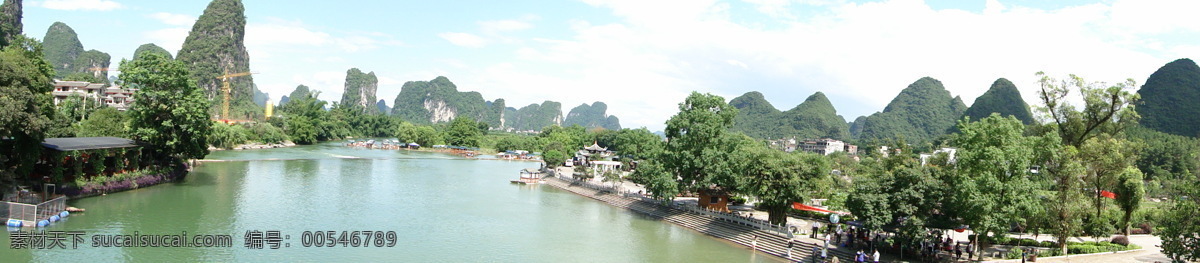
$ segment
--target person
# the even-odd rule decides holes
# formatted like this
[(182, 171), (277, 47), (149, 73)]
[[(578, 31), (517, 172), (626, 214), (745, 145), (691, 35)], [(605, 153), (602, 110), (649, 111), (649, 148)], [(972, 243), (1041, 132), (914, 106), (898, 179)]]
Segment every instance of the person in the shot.
[(818, 256), (820, 252), (820, 248), (818, 247), (816, 243), (814, 243), (813, 246), (812, 257), (813, 255), (813, 262), (816, 263), (818, 258), (817, 256)]
[(823, 247), (821, 250), (821, 259), (822, 261), (826, 261), (827, 257), (828, 248), (827, 247)]
[(863, 253), (860, 249), (859, 251), (856, 251), (854, 258), (854, 262), (858, 263), (861, 262), (862, 262), (863, 257)]
[(758, 237), (756, 234), (754, 236), (753, 234), (752, 245), (752, 250), (756, 250), (756, 245)]
[(820, 227), (820, 223), (815, 221), (814, 221), (812, 225), (812, 231), (811, 238), (815, 238), (814, 239), (818, 238), (817, 235), (818, 232)]
[(954, 247), (955, 255), (955, 259), (956, 261), (960, 259), (962, 254), (961, 244), (957, 243), (956, 242)]
[(970, 244), (968, 244), (966, 249), (967, 251), (968, 256), (967, 258), (968, 262), (972, 257), (973, 259), (973, 252), (974, 254), (973, 246)]
[(830, 262), (833, 263), (838, 263), (840, 262), (838, 257), (833, 257)]
[(787, 258), (790, 259), (792, 258), (792, 250), (794, 246), (794, 240), (789, 240), (787, 246)]
[(842, 242), (842, 233), (843, 235), (842, 229), (840, 223), (836, 229), (835, 244), (841, 244)]
[(872, 261), (874, 263), (879, 263), (880, 261), (880, 254), (878, 250), (875, 250), (873, 254)]

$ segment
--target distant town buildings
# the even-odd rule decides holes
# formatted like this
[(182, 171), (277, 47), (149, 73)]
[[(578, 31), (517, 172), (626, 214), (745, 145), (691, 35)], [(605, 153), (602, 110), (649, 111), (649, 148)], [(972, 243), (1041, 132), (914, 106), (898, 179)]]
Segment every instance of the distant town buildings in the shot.
[(945, 153), (947, 156), (947, 163), (954, 163), (956, 160), (956, 156), (957, 148), (945, 147), (937, 150), (930, 154), (923, 154), (925, 153), (919, 155), (920, 161), (922, 165), (927, 165), (930, 158), (939, 154)]
[(846, 152), (852, 155), (856, 155), (858, 151), (858, 147), (854, 145), (846, 143), (842, 141), (831, 139), (807, 139), (802, 141), (798, 141), (794, 138), (789, 139), (782, 139), (769, 141), (772, 147), (787, 152), (792, 152), (797, 150), (815, 153), (823, 155), (828, 155), (837, 152)]
[(52, 94), (54, 98), (54, 102), (56, 106), (72, 96), (77, 96), (84, 99), (104, 104), (122, 111), (127, 110), (133, 101), (132, 95), (138, 90), (134, 88), (124, 88), (116, 86), (105, 88), (103, 83), (92, 83), (80, 81), (65, 81), (55, 80)]

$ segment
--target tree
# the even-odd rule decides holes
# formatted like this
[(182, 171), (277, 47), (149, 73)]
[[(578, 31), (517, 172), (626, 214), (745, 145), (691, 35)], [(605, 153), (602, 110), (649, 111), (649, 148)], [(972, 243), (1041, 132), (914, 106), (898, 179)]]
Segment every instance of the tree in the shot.
[(958, 123), (960, 133), (954, 136), (953, 144), (958, 146), (956, 168), (958, 173), (951, 178), (953, 195), (952, 204), (976, 233), (1005, 232), (1010, 223), (1025, 224), (1023, 215), (1037, 208), (1035, 192), (1036, 187), (1028, 172), (1032, 164), (1035, 146), (1030, 138), (1023, 136), (1025, 128), (1021, 121), (1011, 116), (1003, 117), (994, 112), (990, 117), (971, 123), (968, 117)]
[(433, 127), (422, 125), (416, 125), (406, 122), (404, 122), (397, 126), (397, 127), (395, 136), (400, 140), (406, 142), (413, 142), (426, 147), (443, 143), (442, 136)]
[(54, 112), (51, 98), (53, 69), (43, 58), (41, 44), (35, 40), (18, 35), (13, 38), (12, 44), (0, 50), (0, 95), (0, 123), (0, 138), (11, 138), (11, 140), (0, 140), (0, 157), (0, 186), (4, 185), (18, 174), (23, 175), (29, 173), (42, 150), (41, 143), (50, 127)]
[(146, 53), (132, 61), (121, 60), (122, 73), (120, 77), (126, 86), (137, 87), (139, 91), (135, 96), (137, 102), (130, 109), (130, 128), (133, 139), (144, 141), (152, 145), (161, 157), (189, 158), (202, 158), (208, 154), (208, 136), (211, 132), (212, 126), (209, 113), (211, 102), (189, 77), (188, 71), (181, 62), (168, 59), (160, 54), (152, 53)]
[(1193, 184), (1179, 186), (1179, 197), (1173, 201), (1167, 213), (1162, 219), (1162, 229), (1158, 234), (1162, 239), (1162, 251), (1175, 262), (1191, 262), (1200, 261), (1200, 220), (1196, 220), (1200, 215), (1200, 188)]
[[(679, 187), (690, 191), (707, 190), (714, 187), (728, 192), (737, 187), (737, 180), (733, 170), (727, 163), (730, 154), (736, 147), (737, 140), (726, 134), (738, 110), (726, 104), (724, 98), (716, 95), (693, 92), (679, 106), (680, 112), (670, 118), (665, 131), (668, 141), (663, 159), (665, 167), (679, 179)], [(663, 191), (666, 189), (649, 189), (653, 191)]]
[[(1035, 108), (1045, 115), (1042, 119), (1047, 119), (1055, 124), (1064, 144), (1078, 147), (1089, 138), (1094, 137), (1101, 133), (1117, 134), (1138, 121), (1139, 117), (1133, 103), (1139, 99), (1139, 95), (1126, 91), (1136, 86), (1136, 82), (1130, 78), (1124, 82), (1105, 87), (1106, 83), (1100, 82), (1088, 82), (1082, 78), (1072, 74), (1068, 80), (1057, 80), (1048, 76), (1043, 72), (1038, 72), (1039, 82), (1041, 87), (1037, 94), (1044, 105)], [(1072, 89), (1078, 89), (1084, 99), (1084, 107), (1081, 111), (1066, 102), (1068, 96)]]
[(105, 107), (92, 113), (87, 119), (79, 123), (78, 136), (83, 137), (129, 137), (128, 118), (123, 112), (111, 107)]
[(1051, 129), (1045, 134), (1036, 138), (1038, 147), (1036, 162), (1040, 165), (1039, 174), (1053, 182), (1051, 189), (1053, 196), (1039, 198), (1046, 201), (1045, 209), (1049, 223), (1048, 227), (1050, 232), (1056, 239), (1059, 251), (1063, 254), (1067, 253), (1066, 243), (1068, 238), (1079, 232), (1082, 222), (1080, 215), (1084, 214), (1083, 195), (1078, 189), (1082, 188), (1084, 183), (1079, 175), (1086, 171), (1078, 159), (1079, 154), (1074, 146), (1059, 144), (1063, 141), (1058, 135), (1057, 129)]
[(1145, 195), (1145, 192), (1142, 172), (1135, 167), (1129, 166), (1121, 172), (1119, 182), (1114, 191), (1116, 195), (1116, 200), (1119, 207), (1124, 211), (1122, 229), (1122, 234), (1128, 236), (1130, 233), (1130, 223), (1133, 213), (1140, 208), (1141, 202)]
[(293, 142), (297, 144), (312, 144), (318, 141), (318, 134), (317, 127), (314, 123), (314, 120), (304, 115), (295, 115), (287, 118), (285, 127), (286, 132)]
[(1106, 199), (1103, 195), (1103, 191), (1112, 190), (1118, 183), (1118, 178), (1129, 169), (1138, 169), (1132, 165), (1136, 159), (1132, 150), (1136, 146), (1125, 139), (1117, 139), (1108, 134), (1099, 134), (1099, 135), (1086, 140), (1079, 149), (1080, 159), (1086, 167), (1085, 181), (1091, 190), (1091, 197), (1095, 210), (1087, 225), (1087, 232), (1096, 237), (1106, 237), (1112, 233), (1114, 222), (1108, 222), (1102, 214)]
[(768, 148), (761, 144), (751, 144), (739, 151), (739, 158), (745, 160), (747, 165), (743, 168), (744, 180), (741, 189), (743, 193), (753, 195), (759, 200), (758, 206), (768, 211), (769, 215), (769, 221), (774, 224), (780, 224), (786, 222), (787, 214), (793, 202), (805, 200), (818, 179), (829, 174), (830, 170), (830, 161), (823, 156), (807, 153), (792, 154)]
[(484, 135), (485, 128), (481, 128), (480, 123), (469, 117), (459, 116), (454, 119), (447, 128), (446, 133), (446, 142), (452, 145), (474, 147), (479, 147), (480, 138)]
[(638, 169), (634, 172), (634, 176), (639, 180), (643, 181), (646, 188), (651, 196), (656, 199), (665, 201), (669, 201), (679, 194), (679, 190), (677, 178), (659, 162), (655, 160), (647, 160), (639, 163)]

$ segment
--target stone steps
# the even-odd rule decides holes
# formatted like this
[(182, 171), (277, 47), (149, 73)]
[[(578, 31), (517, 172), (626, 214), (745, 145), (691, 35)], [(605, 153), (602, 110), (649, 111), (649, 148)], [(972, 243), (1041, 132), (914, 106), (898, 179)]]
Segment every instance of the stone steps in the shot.
[[(580, 195), (604, 202), (613, 206), (630, 210), (638, 213), (656, 218), (741, 245), (749, 247), (756, 242), (758, 252), (786, 258), (788, 239), (771, 232), (740, 224), (693, 213), (652, 202), (623, 197), (618, 194), (606, 193), (580, 185), (573, 185), (558, 178), (550, 178), (546, 184)], [(791, 260), (796, 261), (811, 262), (815, 244), (807, 242), (796, 242), (792, 252), (793, 256)], [(848, 250), (830, 248), (828, 252), (830, 256), (839, 257), (841, 262), (853, 262), (853, 252)], [(758, 241), (754, 242), (754, 235), (758, 235)]]

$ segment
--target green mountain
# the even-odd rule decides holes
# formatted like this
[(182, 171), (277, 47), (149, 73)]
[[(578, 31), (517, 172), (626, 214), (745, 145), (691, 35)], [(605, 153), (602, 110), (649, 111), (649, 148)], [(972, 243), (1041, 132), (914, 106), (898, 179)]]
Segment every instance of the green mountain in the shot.
[(365, 113), (374, 114), (379, 112), (377, 107), (375, 107), (376, 98), (376, 94), (378, 86), (378, 80), (374, 72), (364, 73), (357, 68), (352, 68), (348, 70), (345, 80), (344, 89), (340, 104), (343, 105), (352, 106), (363, 111)]
[(1013, 116), (1027, 125), (1035, 122), (1029, 107), (1023, 99), (1019, 91), (1012, 82), (1004, 78), (1000, 78), (995, 81), (989, 89), (984, 94), (977, 98), (973, 104), (965, 111), (963, 115), (969, 117), (973, 121), (979, 120), (987, 117), (994, 113), (999, 113), (1003, 116)]
[(448, 122), (459, 116), (467, 116), (486, 123), (494, 127), (500, 127), (503, 106), (503, 102), (499, 102), (500, 108), (496, 107), (484, 100), (481, 94), (477, 92), (459, 92), (454, 84), (445, 77), (440, 76), (430, 81), (410, 81), (405, 83), (393, 103), (392, 115), (396, 115), (408, 122), (424, 124)]
[(48, 29), (44, 38), (43, 50), (45, 58), (56, 70), (55, 78), (103, 83), (107, 82), (107, 69), (112, 58), (106, 53), (95, 50), (85, 50), (76, 33), (71, 27), (61, 22), (55, 22)]
[(859, 138), (860, 134), (862, 133), (863, 127), (862, 125), (866, 122), (866, 116), (859, 116), (853, 121), (849, 125), (849, 131), (852, 138)]
[(785, 124), (782, 118), (782, 112), (775, 108), (771, 103), (767, 101), (762, 93), (755, 91), (745, 93), (741, 96), (733, 98), (728, 104), (738, 109), (738, 113), (735, 117), (732, 131), (739, 131), (747, 135), (755, 138), (770, 139), (782, 138), (789, 132), (784, 129)]
[(1138, 92), (1141, 97), (1140, 104), (1137, 109), (1142, 118), (1140, 121), (1141, 125), (1150, 129), (1176, 135), (1195, 137), (1200, 136), (1200, 104), (1196, 103), (1200, 100), (1200, 69), (1194, 61), (1186, 58), (1182, 58), (1169, 63), (1160, 68), (1150, 76)]
[(849, 128), (843, 117), (837, 115), (836, 111), (825, 95), (821, 92), (817, 92), (807, 98), (804, 102), (789, 110), (781, 112), (764, 99), (763, 93), (755, 92), (749, 92), (730, 101), (730, 105), (740, 110), (735, 118), (733, 131), (739, 131), (756, 138), (770, 139), (795, 137), (800, 139), (813, 138), (831, 138), (845, 140), (850, 138)]
[(562, 125), (563, 119), (561, 108), (561, 102), (545, 101), (540, 104), (531, 104), (504, 115), (505, 123), (506, 127), (510, 127), (522, 131), (528, 130), (539, 131), (546, 126), (555, 125)]
[(582, 104), (570, 110), (563, 122), (563, 126), (578, 125), (589, 128), (602, 128), (610, 130), (621, 130), (619, 120), (616, 116), (606, 115), (607, 106), (605, 103), (597, 101), (590, 105), (586, 104)]
[(878, 112), (869, 116), (863, 120), (861, 133), (858, 139), (862, 141), (872, 140), (903, 139), (910, 143), (920, 143), (932, 141), (938, 136), (946, 134), (949, 129), (956, 124), (957, 119), (966, 111), (966, 106), (959, 97), (952, 97), (940, 81), (929, 77), (924, 77), (913, 83), (899, 93), (885, 108), (882, 112)]
[(391, 113), (391, 108), (387, 105), (385, 100), (381, 99), (380, 98), (375, 105), (377, 112), (387, 115)]
[(305, 85), (298, 85), (289, 95), (285, 95), (280, 98), (279, 106), (285, 105), (286, 103), (290, 101), (290, 98), (297, 98), (301, 97), (306, 96), (311, 93), (310, 88)]
[[(219, 115), (222, 104), (222, 82), (218, 77), (226, 74), (250, 72), (249, 57), (244, 44), (246, 19), (244, 13), (244, 6), (240, 0), (214, 0), (209, 4), (193, 26), (176, 58), (188, 67), (192, 77), (213, 101), (213, 112)], [(234, 77), (228, 81), (231, 87), (230, 118), (261, 118), (263, 110), (254, 103), (252, 96), (256, 93), (252, 75)]]
[(0, 47), (8, 46), (12, 41), (14, 37), (23, 33), (23, 26), (22, 22), (23, 16), (23, 0), (4, 0), (3, 4), (0, 4)]
[(169, 52), (163, 48), (155, 44), (151, 43), (147, 43), (140, 46), (136, 49), (133, 56), (135, 60), (140, 54), (147, 52), (153, 53), (157, 53), (165, 56), (169, 59), (173, 59), (173, 55)]

